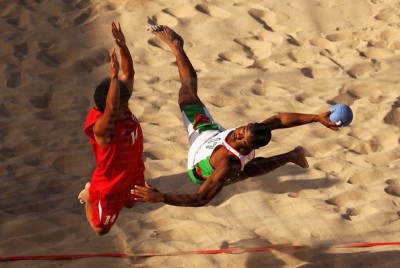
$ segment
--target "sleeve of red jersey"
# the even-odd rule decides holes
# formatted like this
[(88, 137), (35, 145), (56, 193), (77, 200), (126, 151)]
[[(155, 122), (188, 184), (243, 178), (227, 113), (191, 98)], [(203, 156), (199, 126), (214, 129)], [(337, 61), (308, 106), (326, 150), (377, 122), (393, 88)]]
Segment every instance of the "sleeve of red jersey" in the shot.
[(102, 113), (95, 108), (92, 108), (89, 113), (87, 119), (85, 123), (84, 130), (85, 134), (89, 137), (90, 141), (96, 143), (93, 131), (93, 127), (96, 122), (102, 115)]

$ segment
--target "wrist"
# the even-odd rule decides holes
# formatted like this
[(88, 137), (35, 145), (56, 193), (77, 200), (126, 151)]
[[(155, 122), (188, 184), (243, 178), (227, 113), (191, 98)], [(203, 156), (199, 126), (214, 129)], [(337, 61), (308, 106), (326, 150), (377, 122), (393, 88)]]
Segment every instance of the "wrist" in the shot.
[(314, 115), (311, 122), (321, 122), (321, 118), (320, 115)]
[(165, 193), (161, 194), (160, 201), (158, 202), (166, 203), (167, 198), (168, 198), (167, 194), (163, 194)]

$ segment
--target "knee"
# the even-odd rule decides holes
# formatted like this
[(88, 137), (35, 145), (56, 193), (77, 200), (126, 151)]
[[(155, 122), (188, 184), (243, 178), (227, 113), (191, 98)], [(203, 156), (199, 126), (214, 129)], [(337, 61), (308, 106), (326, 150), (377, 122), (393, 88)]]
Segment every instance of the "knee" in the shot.
[(110, 231), (110, 229), (96, 228), (94, 228), (95, 233), (99, 236), (102, 236), (106, 234)]

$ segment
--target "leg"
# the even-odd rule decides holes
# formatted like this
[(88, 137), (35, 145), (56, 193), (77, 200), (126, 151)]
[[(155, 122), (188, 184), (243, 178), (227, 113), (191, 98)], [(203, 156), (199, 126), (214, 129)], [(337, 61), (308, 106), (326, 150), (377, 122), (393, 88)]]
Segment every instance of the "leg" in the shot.
[(198, 103), (202, 103), (197, 94), (197, 75), (194, 69), (183, 48), (184, 43), (183, 38), (167, 26), (163, 25), (157, 25), (155, 26), (151, 26), (147, 29), (149, 31), (158, 37), (163, 41), (170, 47), (176, 58), (177, 63), (181, 82), (181, 87), (179, 93), (179, 98), (178, 102), (181, 109), (182, 110), (185, 105), (189, 104)]
[(272, 171), (290, 162), (304, 168), (308, 168), (308, 163), (305, 157), (303, 148), (299, 146), (293, 150), (283, 154), (267, 158), (256, 158), (252, 160), (246, 164), (244, 170), (240, 174), (236, 181), (242, 181), (248, 178), (263, 175)]
[(90, 182), (86, 183), (85, 187), (80, 193), (78, 197), (79, 200), (81, 204), (85, 204), (85, 208), (87, 220), (88, 220), (91, 226), (97, 235), (103, 235), (109, 232), (109, 229), (104, 229), (97, 227), (94, 226), (92, 221), (93, 213), (93, 208), (90, 202), (90, 192), (89, 194)]

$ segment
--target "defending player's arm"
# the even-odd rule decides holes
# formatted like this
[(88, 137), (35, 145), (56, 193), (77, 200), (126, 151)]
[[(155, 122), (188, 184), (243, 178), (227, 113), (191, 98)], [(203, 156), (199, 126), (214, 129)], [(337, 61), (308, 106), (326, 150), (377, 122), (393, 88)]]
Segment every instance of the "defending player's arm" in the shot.
[(118, 23), (118, 27), (113, 21), (111, 25), (112, 27), (112, 34), (117, 45), (118, 45), (120, 53), (121, 59), (121, 67), (122, 71), (121, 80), (127, 84), (130, 94), (133, 90), (134, 77), (135, 71), (134, 72), (133, 60), (129, 50), (126, 44), (125, 37), (121, 29), (120, 23)]
[(214, 173), (208, 178), (205, 181), (197, 193), (187, 194), (168, 194), (159, 192), (158, 189), (139, 186), (135, 186), (135, 190), (132, 190), (132, 194), (136, 196), (135, 200), (142, 202), (151, 202), (153, 203), (162, 202), (169, 205), (180, 206), (197, 207), (206, 205), (210, 201), (219, 193), (225, 184), (228, 178), (231, 178), (237, 174), (240, 170), (240, 163), (235, 157), (228, 157), (219, 162), (219, 167), (216, 167)]
[(267, 125), (270, 130), (294, 127), (315, 122), (318, 122), (329, 128), (333, 130), (337, 130), (339, 129), (335, 122), (329, 122), (329, 116), (331, 112), (329, 111), (319, 114), (311, 114), (289, 113), (284, 113), (273, 116), (261, 122), (263, 124)]
[(111, 141), (113, 136), (114, 130), (114, 124), (119, 107), (120, 103), (120, 94), (118, 77), (119, 69), (119, 65), (115, 51), (113, 48), (111, 55), (111, 80), (109, 89), (106, 100), (106, 104), (105, 109), (103, 114), (98, 121), (94, 124), (93, 130), (96, 142), (101, 146), (107, 146)]

